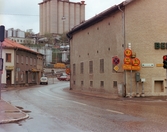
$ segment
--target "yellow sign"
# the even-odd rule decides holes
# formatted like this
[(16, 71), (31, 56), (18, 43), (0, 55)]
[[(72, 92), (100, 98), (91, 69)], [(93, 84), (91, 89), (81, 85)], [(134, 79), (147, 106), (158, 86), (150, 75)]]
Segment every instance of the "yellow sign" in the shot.
[(139, 69), (140, 71), (140, 66), (132, 66), (132, 70), (138, 71)]
[(118, 71), (119, 69), (120, 68), (116, 65), (114, 68), (115, 71)]
[(13, 70), (14, 68), (14, 66), (6, 66), (5, 69), (8, 70)]
[(156, 67), (163, 67), (163, 64), (156, 64)]
[(124, 64), (131, 64), (131, 58), (129, 57), (125, 57), (124, 60)]
[(131, 67), (131, 65), (123, 64), (123, 69), (126, 70), (131, 70), (132, 65)]
[(124, 56), (130, 57), (132, 55), (132, 51), (129, 49), (125, 49), (124, 54), (126, 55)]
[(124, 70), (140, 70), (140, 66), (135, 66), (124, 64), (123, 67)]
[(134, 66), (138, 66), (140, 64), (140, 60), (138, 58), (134, 58), (133, 60), (132, 58), (132, 65)]

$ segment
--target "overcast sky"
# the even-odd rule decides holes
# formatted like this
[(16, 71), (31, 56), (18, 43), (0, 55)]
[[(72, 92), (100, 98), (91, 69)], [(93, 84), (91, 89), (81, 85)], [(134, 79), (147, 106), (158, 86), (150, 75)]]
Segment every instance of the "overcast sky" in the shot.
[[(5, 27), (5, 29), (13, 28), (15, 29), (19, 29), (25, 31), (28, 29), (33, 29), (34, 34), (39, 32), (39, 7), (38, 3), (42, 2), (44, 0), (0, 0), (0, 25), (4, 25)], [(112, 6), (119, 4), (125, 0), (85, 0), (86, 7), (85, 10), (85, 14), (86, 20), (92, 17), (109, 8)], [(79, 2), (82, 0), (69, 0), (72, 2)]]

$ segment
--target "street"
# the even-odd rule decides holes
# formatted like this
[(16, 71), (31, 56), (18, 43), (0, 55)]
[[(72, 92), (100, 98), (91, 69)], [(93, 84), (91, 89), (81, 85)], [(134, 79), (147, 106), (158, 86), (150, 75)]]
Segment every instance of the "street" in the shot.
[(64, 90), (65, 88), (69, 88), (69, 82), (61, 82), (57, 81), (53, 83), (51, 79), (49, 85), (41, 85), (35, 86), (28, 88), (6, 91), (2, 91), (2, 97), (4, 100), (9, 102), (13, 105), (21, 108), (30, 115), (29, 119), (24, 120), (16, 123), (4, 124), (0, 124), (0, 132), (40, 132), (103, 132), (163, 132), (167, 132), (167, 101), (134, 101), (130, 100), (108, 99), (95, 97), (68, 92), (68, 90)]

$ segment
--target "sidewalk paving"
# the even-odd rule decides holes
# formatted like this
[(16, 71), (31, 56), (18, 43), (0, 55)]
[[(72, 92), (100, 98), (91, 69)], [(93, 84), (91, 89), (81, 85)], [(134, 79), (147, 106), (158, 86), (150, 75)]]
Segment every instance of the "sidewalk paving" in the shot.
[(0, 100), (0, 124), (9, 123), (19, 121), (25, 119), (29, 117), (29, 115), (23, 112), (18, 108), (3, 100)]

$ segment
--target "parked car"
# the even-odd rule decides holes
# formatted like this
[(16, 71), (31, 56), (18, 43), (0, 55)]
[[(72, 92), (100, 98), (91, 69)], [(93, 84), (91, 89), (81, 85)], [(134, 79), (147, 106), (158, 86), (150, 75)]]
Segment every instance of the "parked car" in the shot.
[(70, 75), (68, 75), (64, 72), (58, 77), (56, 78), (60, 81), (69, 81), (70, 79)]
[(46, 84), (47, 86), (48, 82), (48, 78), (46, 77), (41, 77), (40, 80), (40, 84)]

